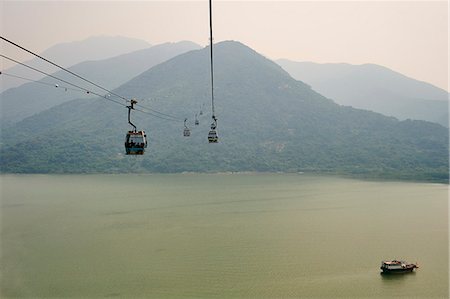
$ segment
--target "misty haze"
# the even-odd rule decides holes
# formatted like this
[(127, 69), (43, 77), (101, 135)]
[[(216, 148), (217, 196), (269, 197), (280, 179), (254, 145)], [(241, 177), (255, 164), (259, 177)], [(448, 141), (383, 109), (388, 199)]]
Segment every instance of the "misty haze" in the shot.
[[(130, 2), (8, 2), (2, 3), (0, 116), (1, 222), (0, 297), (5, 298), (98, 298), (102, 297), (143, 298), (443, 298), (449, 297), (448, 218), (449, 149), (449, 102), (447, 66), (448, 6), (447, 2), (236, 2), (232, 1)], [(16, 26), (14, 20), (28, 20)]]

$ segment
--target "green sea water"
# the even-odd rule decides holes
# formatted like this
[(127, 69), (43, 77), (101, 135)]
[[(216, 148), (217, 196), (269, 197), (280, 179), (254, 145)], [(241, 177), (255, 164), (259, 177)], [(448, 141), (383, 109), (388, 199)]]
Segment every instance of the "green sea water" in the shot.
[[(1, 298), (59, 298), (63, 297), (92, 298), (114, 297), (121, 298), (415, 298), (449, 298), (448, 219), (448, 186), (438, 184), (364, 181), (335, 177), (313, 176), (298, 174), (178, 174), (174, 175), (1, 175)], [(411, 262), (418, 262), (420, 267), (414, 274), (380, 276), (380, 262), (384, 259), (404, 259)]]

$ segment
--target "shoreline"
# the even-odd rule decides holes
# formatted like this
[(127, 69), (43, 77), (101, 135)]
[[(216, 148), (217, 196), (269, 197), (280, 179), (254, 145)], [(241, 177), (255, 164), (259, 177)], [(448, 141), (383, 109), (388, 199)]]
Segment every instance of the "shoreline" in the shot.
[(0, 176), (67, 176), (74, 175), (78, 176), (101, 175), (111, 176), (130, 175), (142, 176), (151, 175), (299, 175), (319, 177), (338, 177), (346, 179), (351, 179), (364, 181), (383, 182), (391, 182), (420, 183), (446, 185), (450, 185), (449, 181), (445, 180), (428, 178), (408, 177), (391, 175), (388, 174), (384, 176), (379, 174), (353, 174), (337, 172), (302, 171), (296, 172), (288, 172), (276, 171), (272, 172), (266, 171), (261, 172), (255, 171), (232, 171), (210, 172), (204, 172), (184, 171), (182, 172), (83, 172), (85, 173), (77, 172), (69, 172), (59, 173), (55, 172), (43, 173), (28, 173), (22, 172), (18, 173), (0, 172)]

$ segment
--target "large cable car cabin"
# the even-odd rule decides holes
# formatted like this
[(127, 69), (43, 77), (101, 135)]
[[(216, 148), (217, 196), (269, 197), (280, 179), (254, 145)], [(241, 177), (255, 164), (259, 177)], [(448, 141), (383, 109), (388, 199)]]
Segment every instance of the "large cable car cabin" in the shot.
[(135, 125), (130, 121), (130, 117), (131, 109), (134, 109), (133, 105), (137, 103), (137, 101), (133, 99), (130, 106), (127, 106), (128, 110), (128, 121), (131, 126), (133, 126), (133, 130), (127, 132), (125, 142), (126, 155), (143, 155), (147, 146), (147, 140), (146, 136), (145, 131), (137, 131)]
[(147, 142), (146, 135), (144, 131), (128, 131), (126, 137), (125, 144), (126, 154), (129, 155), (143, 155), (147, 146)]

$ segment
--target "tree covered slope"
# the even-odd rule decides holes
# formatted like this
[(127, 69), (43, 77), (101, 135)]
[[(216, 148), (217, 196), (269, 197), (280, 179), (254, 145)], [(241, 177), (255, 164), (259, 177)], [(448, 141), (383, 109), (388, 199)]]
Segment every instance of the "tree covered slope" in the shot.
[[(448, 130), (440, 125), (422, 121), (402, 121), (376, 113), (339, 105), (319, 94), (303, 83), (294, 79), (278, 65), (240, 43), (229, 41), (215, 45), (216, 113), (218, 117), (219, 144), (207, 144), (207, 136), (211, 119), (210, 112), (200, 117), (200, 126), (193, 126), (194, 113), (198, 113), (201, 105), (210, 110), (209, 48), (194, 50), (171, 59), (152, 68), (116, 89), (117, 93), (138, 98), (154, 98), (152, 102), (141, 101), (140, 104), (170, 115), (176, 115), (180, 121), (168, 121), (135, 111), (132, 116), (134, 123), (147, 132), (149, 143), (145, 156), (139, 157), (124, 156), (123, 140), (128, 129), (126, 108), (102, 99), (78, 99), (59, 105), (18, 123), (15, 130), (3, 133), (1, 166), (3, 172), (64, 173), (102, 172), (263, 171), (307, 171), (345, 174), (372, 177), (441, 181), (448, 181)], [(183, 121), (187, 116), (192, 132), (190, 139), (182, 136)]]

